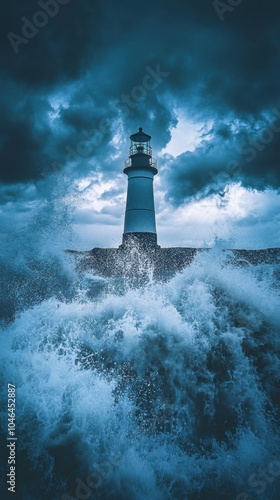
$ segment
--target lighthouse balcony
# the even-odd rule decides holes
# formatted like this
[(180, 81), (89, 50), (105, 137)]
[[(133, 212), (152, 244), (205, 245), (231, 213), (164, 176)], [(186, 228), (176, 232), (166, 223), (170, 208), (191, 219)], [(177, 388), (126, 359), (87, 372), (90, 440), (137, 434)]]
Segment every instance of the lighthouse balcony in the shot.
[(130, 158), (129, 157), (126, 161), (125, 159), (125, 168), (131, 167), (134, 166), (142, 166), (140, 167), (148, 166), (157, 169), (157, 162), (155, 159), (151, 158), (147, 159), (145, 157), (145, 164), (143, 164), (143, 156), (141, 162), (140, 155), (139, 156), (139, 162), (134, 160), (136, 160), (136, 158), (133, 158), (133, 160)]

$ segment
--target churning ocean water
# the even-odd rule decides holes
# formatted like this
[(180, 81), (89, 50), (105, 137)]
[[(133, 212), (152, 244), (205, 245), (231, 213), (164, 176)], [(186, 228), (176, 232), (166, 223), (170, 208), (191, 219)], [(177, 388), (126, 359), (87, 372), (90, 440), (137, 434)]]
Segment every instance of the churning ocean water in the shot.
[(215, 251), (197, 257), (193, 264), (167, 282), (154, 282), (151, 274), (147, 283), (137, 286), (128, 280), (103, 279), (93, 274), (77, 274), (73, 263), (46, 230), (32, 236), (32, 227), (28, 226), (2, 253), (3, 285), (1, 295), (3, 318), (1, 336), (1, 399), (2, 457), (2, 498), (10, 498), (6, 488), (7, 383), (16, 386), (16, 497), (23, 500), (64, 499), (161, 500), (165, 499), (216, 500), (278, 499), (280, 479), (279, 428), (279, 289), (276, 285), (276, 267), (263, 265), (238, 268), (228, 263)]

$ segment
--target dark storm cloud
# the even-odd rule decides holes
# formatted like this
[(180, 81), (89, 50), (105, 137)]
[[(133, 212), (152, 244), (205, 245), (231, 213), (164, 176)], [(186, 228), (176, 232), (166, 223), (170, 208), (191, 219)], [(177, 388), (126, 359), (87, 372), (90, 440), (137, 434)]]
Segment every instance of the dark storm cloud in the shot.
[(1, 113), (0, 129), (1, 139), (1, 160), (0, 165), (1, 179), (5, 182), (9, 183), (15, 181), (24, 182), (34, 178), (42, 165), (46, 150), (52, 142), (52, 134), (46, 116), (50, 110), (50, 106), (44, 97), (37, 94), (32, 95), (26, 85), (2, 76), (1, 86), (2, 90), (0, 97)]
[[(89, 49), (90, 45), (93, 40), (93, 33), (95, 33), (95, 41), (98, 47), (98, 38), (95, 24), (98, 8), (98, 3), (85, 1), (80, 3), (70, 0), (64, 5), (60, 5), (57, 13), (54, 17), (46, 15), (48, 23), (44, 26), (36, 28), (34, 21), (38, 12), (43, 12), (39, 2), (30, 0), (15, 0), (11, 2), (4, 0), (2, 4), (0, 25), (2, 42), (1, 56), (4, 64), (5, 71), (17, 80), (27, 83), (31, 89), (42, 88), (48, 89), (52, 86), (79, 77), (84, 68), (83, 64), (86, 58), (90, 58)], [(18, 45), (18, 54), (15, 54), (13, 47), (7, 37), (9, 33), (25, 37), (27, 42)], [(30, 24), (34, 26), (34, 32), (32, 36), (32, 28), (24, 28)], [(41, 4), (48, 4), (47, 0), (42, 0)], [(95, 57), (96, 51), (92, 51), (91, 56)], [(26, 32), (30, 34), (26, 39)], [(28, 23), (22, 20), (27, 19)]]
[[(175, 108), (183, 108), (194, 121), (211, 120), (214, 124), (212, 132), (194, 153), (186, 152), (175, 161), (166, 159), (164, 175), (168, 198), (178, 205), (196, 192), (204, 196), (226, 185), (226, 176), (222, 179), (221, 174), (232, 159), (239, 163), (234, 175), (228, 174), (227, 182), (239, 180), (247, 186), (262, 189), (267, 185), (275, 187), (280, 184), (277, 169), (277, 151), (279, 143), (279, 134), (249, 163), (249, 153), (239, 153), (257, 133), (253, 125), (279, 106), (279, 50), (278, 23), (280, 8), (274, 0), (262, 1), (245, 0), (224, 14), (223, 23), (210, 0), (169, 1), (132, 3), (127, 0), (120, 2), (94, 0), (70, 1), (59, 7), (59, 11), (26, 43), (19, 44), (17, 55), (6, 35), (11, 32), (22, 36), (23, 16), (32, 22), (35, 15), (41, 8), (36, 1), (2, 1), (0, 28), (1, 32), (2, 83), (1, 158), (1, 180), (5, 183), (28, 182), (49, 174), (56, 168), (77, 177), (92, 170), (101, 170), (108, 176), (118, 169), (123, 157), (127, 155), (128, 135), (141, 125), (153, 136), (153, 144), (156, 150), (164, 147), (170, 138), (170, 128), (176, 124)], [(122, 137), (119, 145), (121, 159), (113, 159), (117, 148), (110, 140), (119, 132)], [(157, 68), (166, 75), (152, 78), (147, 67), (155, 73)], [(150, 74), (148, 89), (143, 85)], [(232, 122), (238, 123), (234, 129)]]
[(223, 196), (226, 186), (232, 183), (241, 182), (244, 187), (260, 190), (270, 188), (278, 190), (280, 185), (279, 153), (280, 145), (280, 109), (274, 108), (269, 117), (257, 121), (234, 124), (233, 131), (229, 125), (221, 123), (215, 124), (208, 134), (204, 134), (205, 138), (194, 152), (185, 152), (175, 159), (167, 155), (162, 159), (165, 166), (163, 173), (163, 179), (167, 194), (166, 198), (175, 205), (180, 205), (191, 198), (200, 199), (206, 196), (217, 193)]

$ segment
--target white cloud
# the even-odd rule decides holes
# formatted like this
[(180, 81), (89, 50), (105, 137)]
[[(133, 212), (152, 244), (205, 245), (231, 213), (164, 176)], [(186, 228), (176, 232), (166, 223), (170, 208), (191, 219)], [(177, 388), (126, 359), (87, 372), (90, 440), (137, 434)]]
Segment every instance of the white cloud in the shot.
[(280, 245), (279, 221), (280, 205), (280, 196), (276, 191), (268, 190), (261, 192), (248, 190), (237, 184), (228, 187), (224, 198), (214, 195), (198, 202), (194, 202), (176, 209), (166, 205), (158, 216), (158, 234), (159, 242), (166, 246), (174, 246), (178, 245), (199, 247), (212, 246), (217, 238), (226, 240), (229, 247), (241, 248), (262, 248)]
[(201, 137), (205, 132), (211, 128), (212, 124), (209, 121), (209, 124), (195, 122), (184, 114), (182, 110), (177, 111), (177, 118), (178, 122), (176, 126), (171, 129), (171, 139), (164, 149), (158, 154), (161, 156), (164, 154), (169, 154), (175, 157), (187, 151), (194, 151), (201, 141)]
[[(276, 191), (268, 190), (261, 192), (246, 189), (239, 184), (228, 186), (224, 198), (216, 194), (199, 201), (190, 203), (182, 207), (175, 208), (166, 202), (164, 198), (164, 192), (159, 189), (159, 185), (155, 186), (155, 197), (158, 241), (161, 246), (170, 246), (211, 247), (217, 238), (225, 241), (225, 246), (232, 248), (260, 248), (280, 246), (279, 220), (280, 206), (280, 196)], [(98, 181), (99, 177), (85, 179), (78, 184), (83, 196), (75, 215), (75, 230), (81, 239), (80, 248), (86, 247), (90, 248), (95, 246), (108, 247), (117, 246), (121, 243), (125, 208), (125, 193), (114, 194), (111, 199), (101, 200), (102, 194), (108, 193), (113, 189), (118, 193), (118, 179), (111, 181)]]
[[(125, 201), (125, 193), (120, 192), (121, 186), (120, 180), (118, 175), (114, 180), (104, 180), (102, 174), (98, 173), (79, 180), (76, 184), (77, 191), (77, 195), (75, 198), (75, 204), (77, 209), (82, 210), (86, 210), (90, 207), (93, 212), (100, 212), (105, 209), (105, 211), (111, 207), (115, 207), (117, 213), (119, 208), (119, 207), (123, 205)], [(110, 191), (113, 194), (110, 196)], [(109, 196), (104, 196), (106, 194)]]

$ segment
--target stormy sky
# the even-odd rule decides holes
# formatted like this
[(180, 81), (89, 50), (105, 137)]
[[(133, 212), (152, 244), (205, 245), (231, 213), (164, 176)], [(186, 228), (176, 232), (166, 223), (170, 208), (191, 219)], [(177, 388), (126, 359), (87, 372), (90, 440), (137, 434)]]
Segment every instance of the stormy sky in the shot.
[(158, 161), (159, 174), (154, 180), (159, 245), (212, 246), (217, 239), (225, 240), (227, 246), (253, 248), (280, 246), (279, 224), (280, 82), (279, 34), (280, 4), (274, 0), (165, 0), (150, 2), (83, 0), (2, 0), (0, 21), (1, 37), (1, 133), (0, 138), (1, 214), (6, 223), (29, 221), (47, 205), (52, 208), (47, 219), (55, 223), (60, 206), (77, 237), (75, 244), (84, 249), (96, 246), (116, 246), (121, 243), (127, 179), (122, 172), (123, 162), (128, 156), (129, 136), (141, 127), (152, 136), (153, 155)]

